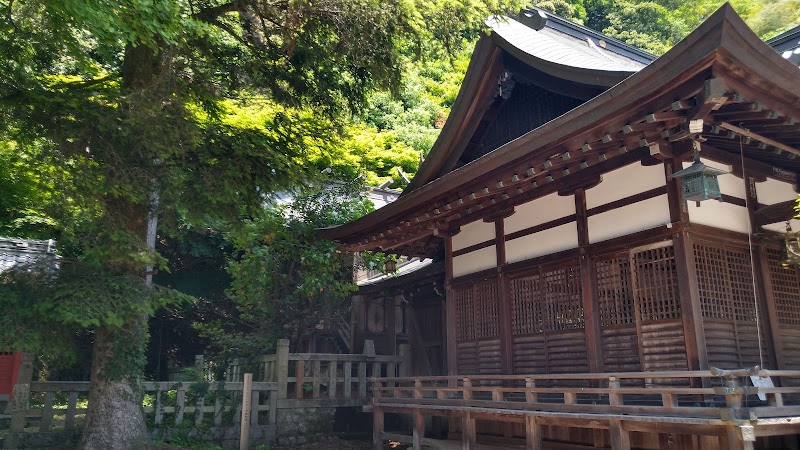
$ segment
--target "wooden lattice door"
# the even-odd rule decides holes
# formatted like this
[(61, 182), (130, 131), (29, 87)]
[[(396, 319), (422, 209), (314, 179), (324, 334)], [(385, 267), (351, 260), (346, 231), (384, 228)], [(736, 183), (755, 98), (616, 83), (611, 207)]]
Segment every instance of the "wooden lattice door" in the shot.
[(603, 370), (608, 372), (629, 371), (687, 370), (687, 361), (673, 246), (666, 242), (599, 257), (594, 260), (600, 330), (602, 343)]
[(711, 367), (730, 368), (751, 367), (757, 365), (771, 366), (772, 356), (768, 348), (765, 331), (766, 321), (759, 320), (765, 316), (757, 302), (754, 287), (754, 279), (749, 250), (745, 247), (709, 242), (699, 242), (694, 245), (694, 252), (708, 363)]
[(782, 352), (781, 368), (790, 369), (800, 369), (800, 272), (796, 266), (783, 267), (782, 263), (783, 259), (780, 250), (776, 248), (767, 248), (766, 252), (772, 290), (772, 296), (777, 322), (774, 326)]
[(585, 321), (582, 301), (580, 272), (577, 261), (570, 261), (556, 266), (536, 267), (509, 278), (509, 288), (511, 304), (512, 334), (512, 361), (514, 373), (522, 374), (531, 373), (567, 373), (588, 371), (588, 359), (585, 332)]
[(500, 337), (500, 320), (498, 291), (496, 277), (479, 281), (453, 286), (452, 292), (455, 304), (455, 316), (457, 363), (457, 370), (459, 374), (500, 374), (502, 370), (502, 361)]

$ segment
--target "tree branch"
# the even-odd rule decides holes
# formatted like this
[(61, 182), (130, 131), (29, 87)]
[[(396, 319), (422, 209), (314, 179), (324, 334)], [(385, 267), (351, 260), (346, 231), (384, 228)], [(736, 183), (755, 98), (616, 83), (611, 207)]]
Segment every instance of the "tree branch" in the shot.
[(241, 8), (240, 1), (235, 0), (230, 2), (212, 7), (202, 9), (192, 16), (193, 18), (202, 21), (210, 23), (215, 22), (218, 17), (226, 13), (238, 11)]

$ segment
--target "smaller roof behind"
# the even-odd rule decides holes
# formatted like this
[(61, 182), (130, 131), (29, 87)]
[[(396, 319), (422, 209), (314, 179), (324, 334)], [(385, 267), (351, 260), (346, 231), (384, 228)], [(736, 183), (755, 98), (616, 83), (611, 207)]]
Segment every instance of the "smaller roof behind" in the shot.
[(784, 58), (796, 65), (800, 66), (800, 25), (767, 41), (767, 43), (775, 49)]

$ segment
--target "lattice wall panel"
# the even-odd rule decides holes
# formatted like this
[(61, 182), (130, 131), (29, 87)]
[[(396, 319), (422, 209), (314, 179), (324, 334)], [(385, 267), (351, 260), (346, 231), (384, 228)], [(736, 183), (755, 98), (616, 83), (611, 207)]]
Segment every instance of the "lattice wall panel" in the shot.
[(672, 246), (661, 247), (637, 251), (633, 255), (636, 296), (641, 321), (660, 321), (681, 318), (680, 298), (678, 292), (677, 274), (675, 264), (674, 250)]
[(725, 368), (733, 368), (760, 365), (771, 365), (772, 353), (768, 351), (765, 331), (766, 323), (764, 314), (759, 311), (754, 285), (754, 277), (749, 250), (745, 248), (706, 243), (701, 243), (694, 246), (702, 315), (709, 365)]
[[(780, 250), (776, 248), (766, 248), (774, 303), (778, 322), (777, 327), (782, 350), (783, 367), (787, 369), (800, 369), (800, 280), (797, 267), (785, 268), (781, 266), (782, 259)], [(786, 379), (800, 385), (800, 380)]]
[(480, 339), (491, 338), (499, 336), (500, 325), (499, 314), (499, 300), (496, 280), (488, 280), (475, 284), (473, 289), (474, 293), (473, 302), (474, 320), (476, 333), (475, 338)]
[(453, 288), (452, 291), (455, 303), (455, 316), (457, 341), (461, 342), (475, 339), (474, 313), (473, 308), (473, 294), (472, 285)]
[(584, 313), (581, 294), (581, 283), (579, 269), (577, 265), (552, 269), (542, 272), (545, 313), (544, 322), (546, 331), (554, 331), (584, 329)]
[(455, 319), (457, 338), (458, 342), (480, 339), (493, 338), (499, 336), (500, 325), (499, 316), (499, 301), (496, 280), (485, 280), (472, 284), (459, 286), (452, 289), (455, 302), (456, 315)]
[(793, 328), (800, 327), (800, 278), (798, 275), (798, 269), (794, 266), (787, 268), (781, 267), (781, 254), (779, 249), (768, 248), (767, 253), (775, 306), (778, 318), (778, 322), (781, 327)]
[(733, 312), (731, 302), (730, 280), (728, 276), (725, 258), (725, 251), (721, 248), (714, 247), (709, 245), (695, 245), (694, 249), (702, 315), (706, 319), (733, 319)]
[(635, 324), (635, 310), (631, 285), (630, 261), (627, 255), (626, 256), (596, 261), (596, 281), (600, 323), (601, 327), (605, 328), (615, 326)]
[(543, 323), (541, 303), (540, 278), (538, 274), (534, 274), (527, 276), (511, 279), (509, 283), (512, 313), (512, 331), (513, 335), (523, 335), (543, 332)]

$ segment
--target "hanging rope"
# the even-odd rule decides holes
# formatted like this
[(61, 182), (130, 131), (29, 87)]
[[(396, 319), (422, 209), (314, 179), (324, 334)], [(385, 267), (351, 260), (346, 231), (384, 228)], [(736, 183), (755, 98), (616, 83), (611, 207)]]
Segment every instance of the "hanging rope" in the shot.
[[(760, 368), (764, 369), (764, 364), (761, 333), (760, 318), (758, 303), (758, 298), (755, 271), (754, 254), (753, 250), (752, 237), (753, 232), (752, 225), (752, 221), (748, 219), (748, 244), (750, 257), (751, 271), (751, 275), (753, 290), (754, 306), (758, 345)], [(751, 189), (750, 184), (745, 167), (743, 149), (743, 138), (740, 134), (740, 154), (742, 173), (743, 178), (746, 184), (746, 190)], [(745, 192), (745, 206), (749, 212), (749, 198), (751, 193)]]

